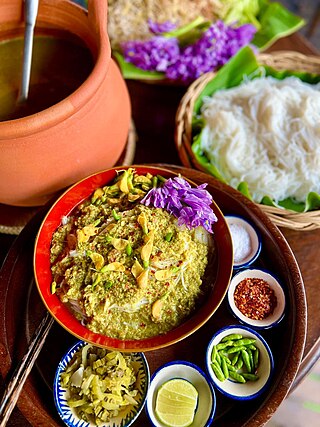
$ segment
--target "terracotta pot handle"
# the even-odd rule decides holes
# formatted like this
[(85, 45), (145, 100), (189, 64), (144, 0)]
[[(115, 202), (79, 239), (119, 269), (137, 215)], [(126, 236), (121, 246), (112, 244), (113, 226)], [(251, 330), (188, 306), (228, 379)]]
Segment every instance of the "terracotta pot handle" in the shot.
[(98, 34), (100, 38), (108, 38), (107, 33), (107, 18), (108, 4), (107, 0), (88, 0), (88, 17), (89, 23), (93, 30)]

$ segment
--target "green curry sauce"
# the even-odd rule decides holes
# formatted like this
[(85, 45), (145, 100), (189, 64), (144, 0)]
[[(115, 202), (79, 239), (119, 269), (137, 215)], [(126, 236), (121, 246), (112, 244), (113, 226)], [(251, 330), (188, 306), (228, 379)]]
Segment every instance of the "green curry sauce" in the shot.
[[(120, 190), (124, 177), (120, 175), (115, 184), (97, 190), (91, 199), (80, 205), (57, 230), (52, 238), (51, 257), (53, 280), (53, 290), (59, 297), (90, 330), (119, 339), (141, 339), (165, 333), (178, 325), (195, 310), (196, 304), (205, 291), (202, 280), (212, 249), (210, 240), (202, 227), (192, 230), (178, 226), (176, 218), (164, 209), (145, 206), (139, 202), (152, 185), (152, 176), (140, 176), (133, 173), (131, 180), (132, 187), (127, 194)], [(199, 232), (208, 239), (198, 239)]]

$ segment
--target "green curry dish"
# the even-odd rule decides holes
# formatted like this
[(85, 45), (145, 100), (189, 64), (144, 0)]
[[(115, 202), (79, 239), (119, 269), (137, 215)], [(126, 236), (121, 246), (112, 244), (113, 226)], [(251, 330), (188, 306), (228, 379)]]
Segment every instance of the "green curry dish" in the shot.
[[(70, 217), (66, 225), (61, 225), (53, 236), (51, 250), (51, 268), (56, 293), (60, 300), (67, 305), (78, 319), (94, 332), (120, 339), (141, 339), (165, 333), (178, 325), (193, 312), (206, 290), (203, 280), (208, 261), (213, 251), (212, 239), (203, 227), (198, 227), (192, 230), (179, 226), (176, 218), (164, 209), (145, 206), (137, 201), (129, 203), (128, 198), (135, 186), (153, 186), (152, 176), (136, 179), (133, 175), (132, 185), (123, 184), (122, 189), (130, 193), (119, 192), (117, 196), (119, 201), (116, 205), (107, 199), (97, 205), (96, 201), (103, 197), (102, 192), (96, 192), (91, 199), (82, 203)], [(119, 214), (121, 219), (116, 220), (112, 213), (115, 208)], [(121, 176), (117, 181), (120, 189)], [(97, 218), (103, 218), (97, 224)]]
[(116, 351), (110, 351), (87, 344), (76, 352), (72, 359), (66, 368), (61, 374), (60, 381), (61, 387), (68, 390), (68, 397), (67, 402), (70, 408), (74, 410), (80, 419), (93, 423), (98, 426), (109, 422), (111, 418), (116, 417), (123, 409), (129, 405), (138, 405), (139, 392), (135, 385), (137, 378), (134, 358), (130, 355), (126, 355)]

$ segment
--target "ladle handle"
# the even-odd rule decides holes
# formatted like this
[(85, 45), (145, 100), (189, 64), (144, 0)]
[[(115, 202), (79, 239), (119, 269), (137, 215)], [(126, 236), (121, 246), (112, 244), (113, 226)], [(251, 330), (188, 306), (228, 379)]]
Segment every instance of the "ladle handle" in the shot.
[(31, 68), (32, 57), (33, 43), (33, 39), (34, 29), (38, 12), (39, 0), (25, 0), (25, 23), (24, 44), (23, 63), (21, 84), (19, 97), (19, 101), (22, 102), (26, 101), (28, 97), (30, 80)]

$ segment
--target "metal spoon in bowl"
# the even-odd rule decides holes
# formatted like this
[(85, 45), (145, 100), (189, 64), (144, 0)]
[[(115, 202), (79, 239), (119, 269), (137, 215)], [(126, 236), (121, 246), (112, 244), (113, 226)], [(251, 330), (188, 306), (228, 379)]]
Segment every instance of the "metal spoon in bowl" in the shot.
[(30, 80), (31, 68), (32, 57), (33, 43), (34, 29), (36, 21), (38, 10), (39, 0), (25, 0), (25, 4), (24, 8), (25, 18), (24, 46), (23, 59), (22, 76), (20, 90), (18, 101), (20, 104), (26, 101), (28, 97)]

